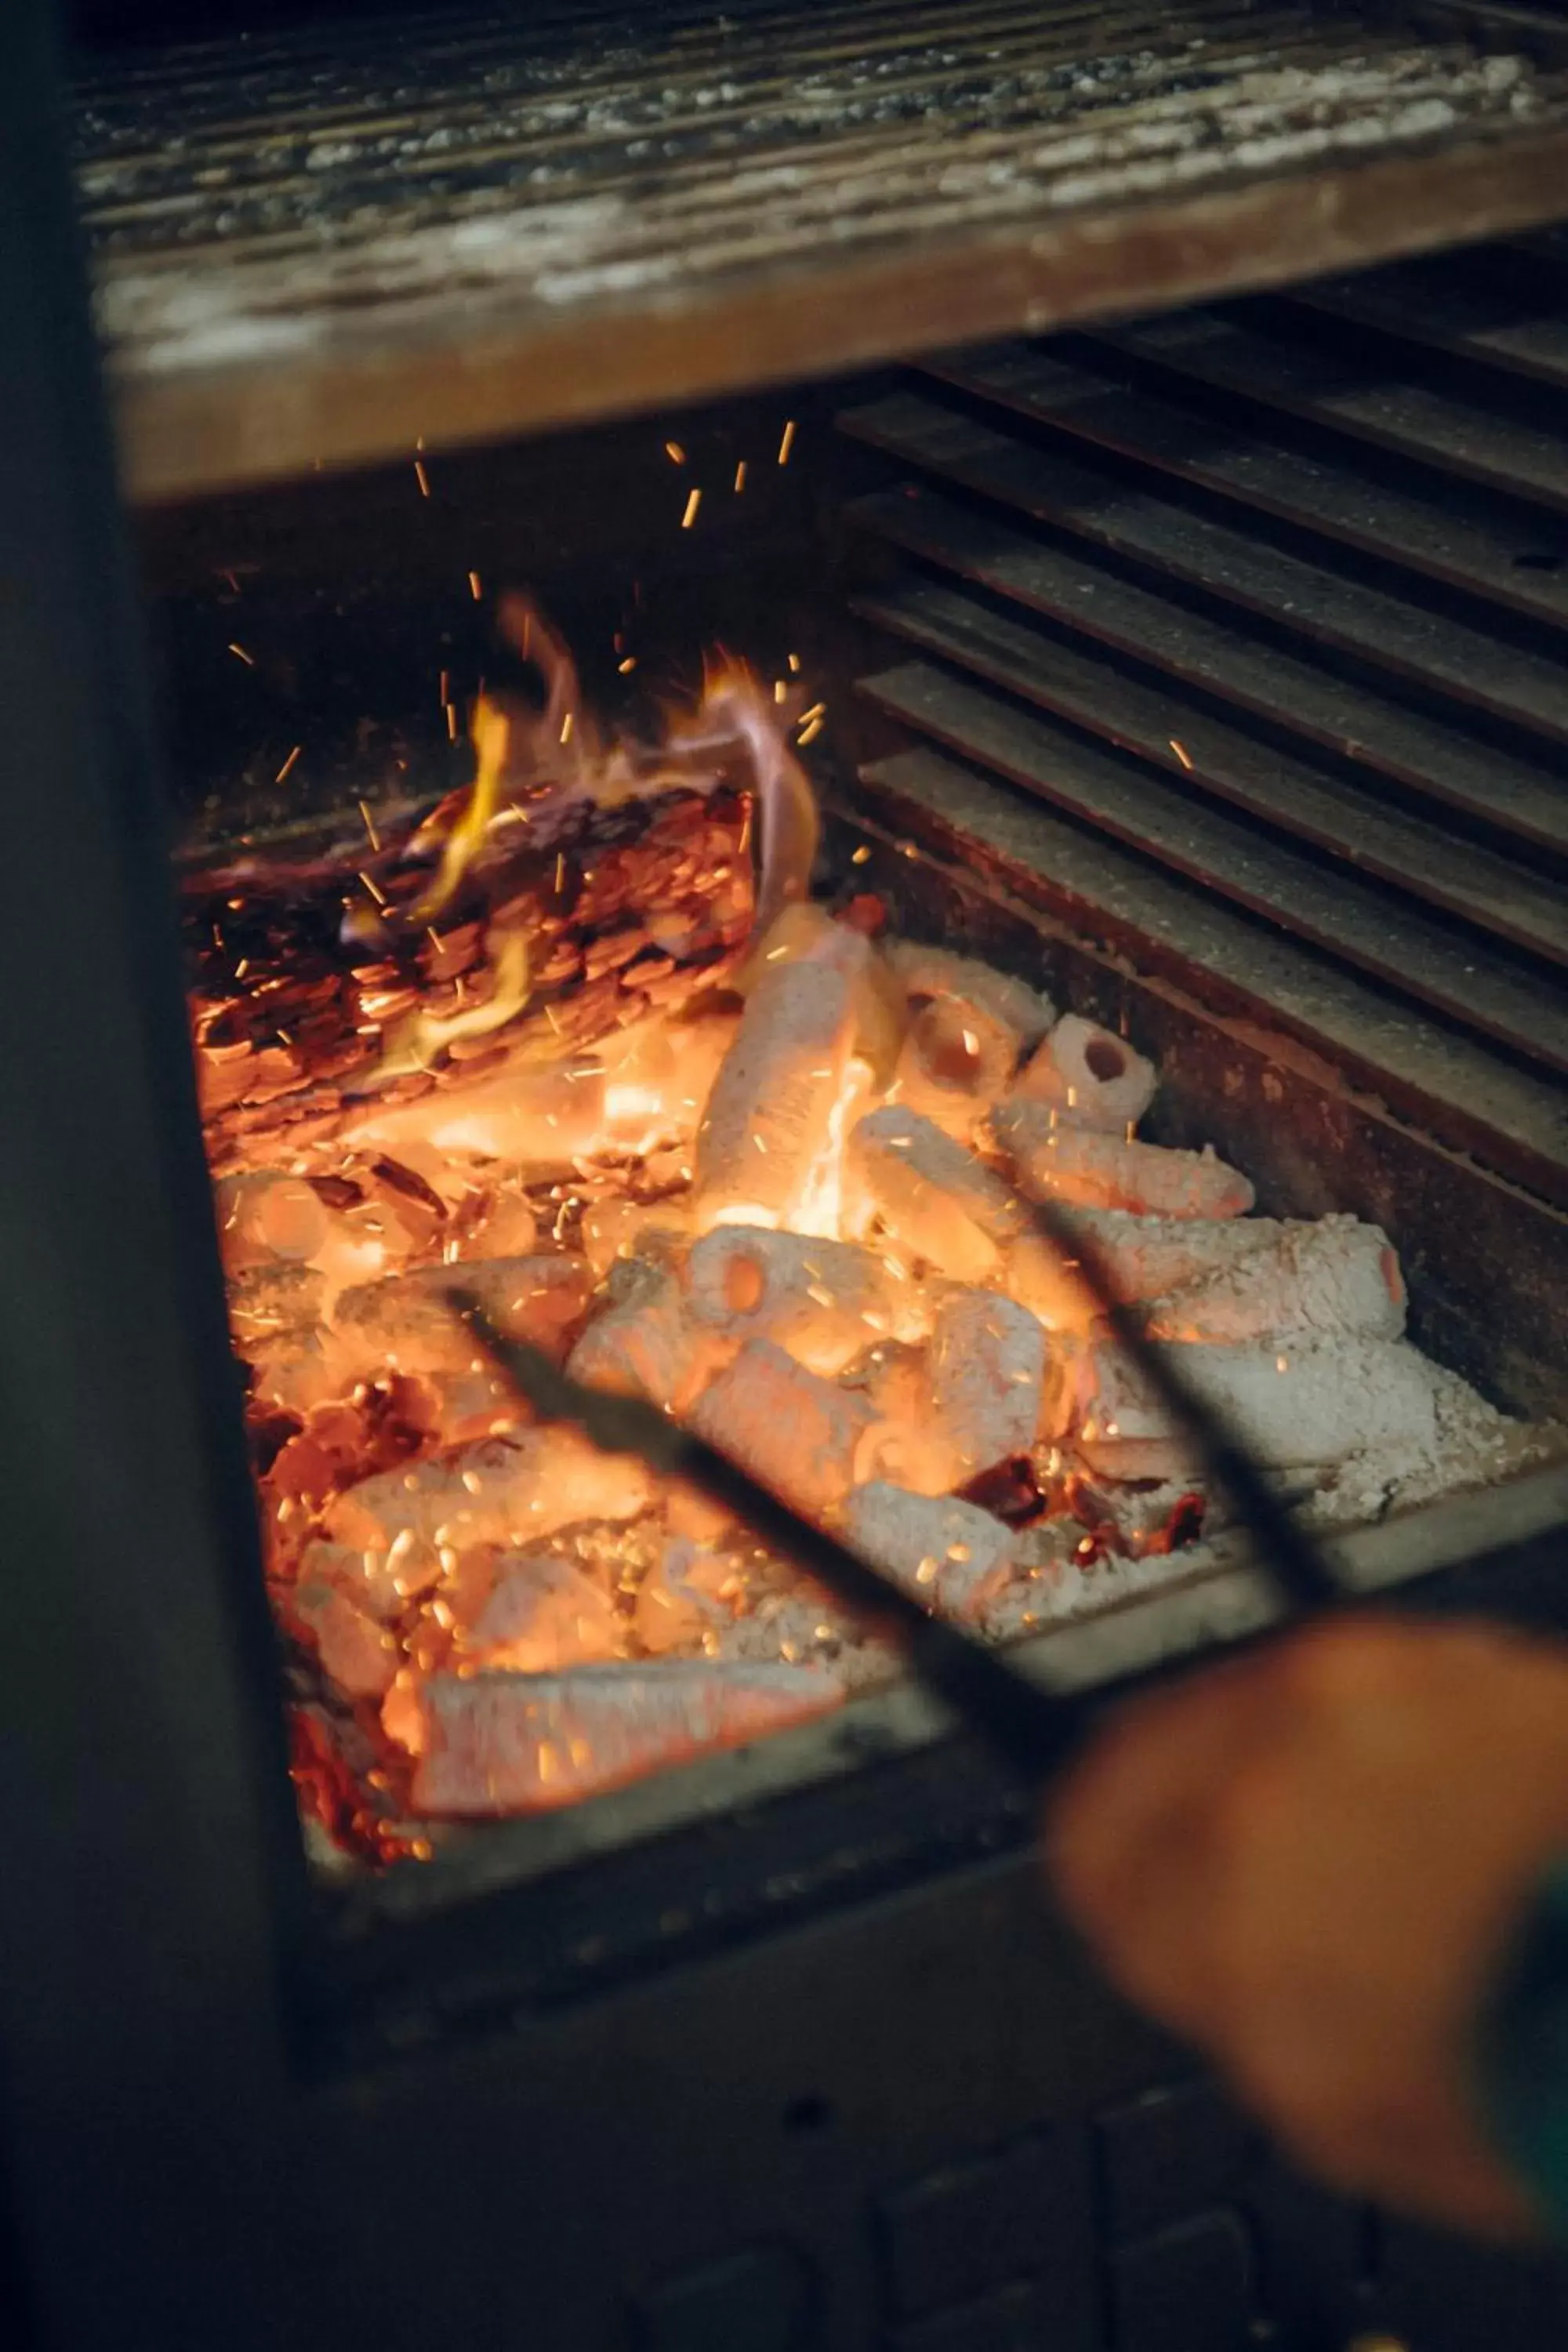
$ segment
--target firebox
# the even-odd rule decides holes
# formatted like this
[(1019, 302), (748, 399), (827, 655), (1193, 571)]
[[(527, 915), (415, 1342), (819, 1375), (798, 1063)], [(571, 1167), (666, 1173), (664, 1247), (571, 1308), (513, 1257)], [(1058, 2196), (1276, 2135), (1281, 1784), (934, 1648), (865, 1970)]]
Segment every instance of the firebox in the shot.
[[(103, 361), (91, 352), (33, 47), (5, 100), (5, 664), (13, 824), (10, 1407), (20, 1570), (10, 1663), (17, 1857), (0, 1968), (16, 2324), (47, 2341), (106, 2344), (132, 2306), (167, 2342), (339, 2343), (1122, 2352), (1556, 2343), (1568, 2306), (1560, 2269), (1458, 2247), (1298, 2179), (1185, 2054), (1121, 2008), (1050, 1914), (1026, 1799), (830, 1599), (711, 1507), (530, 1418), (450, 1312), (453, 1280), (585, 1379), (653, 1396), (1058, 1690), (1105, 1694), (1268, 1629), (1270, 1592), (1171, 1427), (1086, 1320), (1026, 1210), (1065, 1199), (1363, 1592), (1568, 1624), (1568, 1039), (1565, 322), (1563, 22), (1553, 10), (1013, 6), (583, 5), (136, 29), (84, 19), (68, 119)], [(147, 651), (121, 577), (101, 380), (142, 570)]]

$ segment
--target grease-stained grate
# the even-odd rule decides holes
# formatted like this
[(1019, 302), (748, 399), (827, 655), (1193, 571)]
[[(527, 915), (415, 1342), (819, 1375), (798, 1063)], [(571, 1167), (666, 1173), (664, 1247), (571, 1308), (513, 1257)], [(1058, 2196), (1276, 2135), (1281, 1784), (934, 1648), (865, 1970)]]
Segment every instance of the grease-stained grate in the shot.
[(1020, 341), (953, 353), (840, 419), (847, 433), (900, 463), (893, 484), (856, 499), (850, 516), (881, 550), (878, 577), (856, 600), (885, 653), (861, 684), (894, 748), (862, 767), (872, 794), (961, 863), (1001, 864), (1018, 886), (1071, 905), (1076, 921), (1138, 957), (1178, 955), (1189, 974), (1252, 1006), (1446, 1139), (1568, 1208), (1568, 448), (1554, 373), (1568, 313), (1568, 274), (1545, 253), (1489, 249), (1427, 273), (1412, 267), (1035, 343)]
[(1072, 0), (879, 0), (782, 10), (775, 0), (660, 0), (637, 10), (589, 5), (400, 23), (181, 49), (81, 85), (77, 162), (132, 491), (157, 497), (471, 437), (829, 371), (957, 340), (1270, 280), (1551, 216), (1568, 157), (1568, 79), (1550, 35), (1485, 54), (1456, 28), (1449, 38), (1291, 5), (1192, 0), (1174, 9)]

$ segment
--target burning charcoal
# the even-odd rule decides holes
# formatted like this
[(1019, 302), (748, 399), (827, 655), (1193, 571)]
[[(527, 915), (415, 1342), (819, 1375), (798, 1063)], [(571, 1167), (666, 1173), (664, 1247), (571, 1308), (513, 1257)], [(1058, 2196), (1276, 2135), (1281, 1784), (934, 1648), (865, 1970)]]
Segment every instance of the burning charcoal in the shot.
[(1395, 1339), (1405, 1328), (1406, 1296), (1397, 1256), (1381, 1228), (1345, 1215), (1310, 1223), (1277, 1224), (1262, 1247), (1211, 1270), (1149, 1305), (1145, 1320), (1151, 1337), (1167, 1339), (1233, 1344), (1312, 1332)]
[(693, 1218), (700, 1232), (724, 1222), (772, 1226), (798, 1224), (811, 1190), (814, 1171), (829, 1149), (834, 1111), (845, 1085), (854, 1034), (853, 989), (846, 973), (830, 964), (813, 961), (779, 965), (763, 973), (752, 992), (732, 1045), (717, 1075), (698, 1136)]
[(307, 1333), (318, 1322), (323, 1308), (326, 1286), (321, 1274), (311, 1265), (279, 1260), (248, 1266), (229, 1280), (226, 1290), (231, 1327), (237, 1346), (248, 1357), (253, 1349), (281, 1337)]
[(592, 1386), (640, 1396), (683, 1415), (711, 1379), (734, 1354), (740, 1339), (704, 1327), (691, 1317), (679, 1281), (661, 1268), (620, 1304), (611, 1307), (589, 1326), (573, 1349), (568, 1368), (574, 1377)]
[(973, 1505), (963, 1501), (932, 1499), (883, 1482), (858, 1486), (844, 1507), (840, 1526), (845, 1540), (936, 1614), (973, 1621), (1007, 1580), (1016, 1538), (1014, 1531)]
[(819, 1516), (841, 1499), (859, 1477), (876, 1427), (875, 1411), (864, 1395), (835, 1385), (805, 1370), (772, 1340), (747, 1341), (732, 1362), (704, 1392), (689, 1417), (692, 1428), (803, 1511)]
[(596, 1279), (603, 1281), (618, 1259), (645, 1255), (671, 1259), (682, 1247), (689, 1235), (690, 1222), (689, 1206), (680, 1199), (639, 1203), (617, 1192), (592, 1204), (584, 1211), (581, 1223), (582, 1246)]
[(1032, 1045), (1047, 1032), (1058, 1016), (1050, 1000), (1028, 984), (977, 959), (963, 958), (943, 948), (897, 939), (885, 943), (885, 956), (916, 1005), (925, 1000), (952, 998), (973, 1002), (1016, 1034), (1022, 1049)]
[(682, 1480), (668, 1480), (664, 1486), (665, 1518), (672, 1536), (689, 1538), (700, 1544), (711, 1544), (734, 1526), (734, 1516), (728, 1507), (714, 1500), (705, 1491)]
[[(1298, 1223), (1251, 1217), (1225, 1220), (1134, 1216), (1121, 1211), (1075, 1211), (1071, 1223), (1093, 1244), (1118, 1297), (1130, 1304), (1150, 1303), (1154, 1336), (1239, 1340), (1314, 1327), (1393, 1338), (1403, 1330), (1405, 1293), (1396, 1256), (1381, 1229), (1347, 1216)], [(1015, 1244), (1007, 1261), (1007, 1288), (1052, 1328), (1084, 1328), (1096, 1319), (1092, 1305), (1053, 1244), (1035, 1234)]]
[(574, 1563), (552, 1556), (500, 1562), (488, 1599), (459, 1644), (465, 1655), (480, 1668), (547, 1674), (617, 1656), (623, 1648), (624, 1626), (608, 1595)]
[(488, 1259), (526, 1258), (533, 1254), (538, 1234), (538, 1223), (531, 1206), (521, 1193), (511, 1191), (498, 1191), (485, 1210), (478, 1236), (480, 1252)]
[(742, 1574), (733, 1559), (700, 1548), (689, 1538), (677, 1537), (666, 1542), (658, 1559), (638, 1590), (634, 1624), (642, 1645), (652, 1655), (704, 1645), (704, 1636), (716, 1636), (731, 1623), (742, 1588)]
[(420, 1759), (412, 1791), (414, 1808), (426, 1815), (488, 1816), (552, 1810), (716, 1749), (740, 1745), (820, 1715), (841, 1702), (842, 1685), (822, 1668), (667, 1660), (645, 1664), (590, 1666), (560, 1676), (500, 1674), (431, 1676), (420, 1693)]
[(949, 1493), (964, 1475), (956, 1449), (934, 1412), (929, 1356), (925, 1348), (879, 1347), (849, 1376), (847, 1383), (863, 1391), (875, 1412), (875, 1423), (861, 1451), (861, 1481), (881, 1479), (925, 1496)]
[(477, 1543), (523, 1545), (580, 1520), (622, 1520), (638, 1516), (652, 1501), (652, 1480), (641, 1465), (629, 1457), (602, 1454), (574, 1430), (556, 1426), (523, 1431), (515, 1440), (490, 1439), (465, 1449), (447, 1462), (426, 1461), (410, 1469), (379, 1474), (336, 1496), (322, 1517), (327, 1538), (365, 1554), (367, 1577), (389, 1570), (396, 1587), (410, 1594), (428, 1588), (450, 1557)]
[(390, 1688), (398, 1666), (398, 1648), (392, 1635), (332, 1581), (302, 1575), (292, 1594), (292, 1613), (313, 1637), (324, 1672), (342, 1693), (351, 1700), (382, 1699)]
[(893, 1276), (879, 1257), (853, 1244), (728, 1223), (702, 1238), (690, 1252), (682, 1277), (689, 1315), (695, 1322), (739, 1339), (770, 1338), (808, 1369), (827, 1376), (837, 1374), (876, 1339), (889, 1336), (901, 1340), (923, 1337), (930, 1325), (930, 1304), (919, 1285)]
[(999, 1141), (1011, 1157), (1019, 1187), (1033, 1198), (1178, 1218), (1224, 1219), (1243, 1215), (1256, 1198), (1251, 1183), (1206, 1148), (1202, 1153), (1170, 1150), (1068, 1126), (1044, 1105), (1014, 1096), (995, 1112), (992, 1125)]
[(447, 1303), (446, 1293), (456, 1283), (477, 1295), (486, 1312), (505, 1330), (561, 1359), (564, 1334), (585, 1312), (594, 1286), (585, 1259), (566, 1254), (509, 1259), (467, 1261), (458, 1269), (440, 1264), (344, 1292), (337, 1302), (333, 1322), (345, 1349), (356, 1348), (405, 1371), (460, 1371), (484, 1363), (470, 1332)]
[[(1170, 1351), (1178, 1370), (1261, 1462), (1278, 1467), (1332, 1464), (1370, 1447), (1431, 1450), (1436, 1433), (1434, 1370), (1403, 1342), (1355, 1338), (1310, 1338), (1268, 1348), (1177, 1344)], [(1043, 1417), (1045, 1434), (1072, 1438), (1080, 1457), (1097, 1473), (1131, 1479), (1176, 1477), (1194, 1466), (1192, 1447), (1173, 1426), (1164, 1407), (1120, 1350), (1104, 1344), (1055, 1369)]]
[(994, 1274), (1002, 1264), (1003, 1248), (1026, 1225), (1026, 1213), (1004, 1182), (930, 1120), (900, 1107), (889, 1107), (860, 1119), (850, 1133), (845, 1165), (851, 1190), (858, 1190), (862, 1210), (874, 1213), (896, 1244), (956, 1280), (975, 1281)]
[(891, 1077), (908, 1026), (909, 1010), (904, 987), (861, 929), (835, 918), (817, 902), (801, 899), (786, 905), (748, 956), (736, 984), (743, 993), (750, 993), (763, 975), (782, 965), (820, 961), (841, 971), (851, 983), (855, 1010), (854, 1054), (866, 1062), (880, 1087)]
[(1055, 1108), (1068, 1123), (1124, 1136), (1147, 1109), (1158, 1082), (1154, 1066), (1112, 1033), (1074, 1013), (1060, 1019), (1018, 1077), (1016, 1096)]
[(923, 1003), (913, 1017), (896, 1067), (889, 1098), (929, 1118), (959, 1143), (968, 1144), (1012, 1081), (1020, 1048), (1019, 1034), (974, 1000), (945, 995)]
[(215, 1188), (215, 1204), (224, 1265), (231, 1276), (248, 1267), (275, 1265), (279, 1260), (304, 1266), (317, 1259), (328, 1238), (331, 1222), (330, 1211), (311, 1185), (304, 1180), (272, 1171), (225, 1178)]
[(1003, 1295), (967, 1288), (948, 1294), (938, 1312), (930, 1351), (933, 1419), (955, 1452), (962, 1478), (970, 1478), (1006, 1458), (1026, 1453), (1036, 1439), (1047, 1350), (1045, 1330), (1033, 1314)]
[(510, 1381), (486, 1363), (464, 1370), (425, 1372), (418, 1376), (416, 1392), (427, 1400), (427, 1409), (420, 1414), (421, 1424), (443, 1446), (468, 1444), (489, 1435), (510, 1435), (531, 1419), (530, 1408), (516, 1394)]

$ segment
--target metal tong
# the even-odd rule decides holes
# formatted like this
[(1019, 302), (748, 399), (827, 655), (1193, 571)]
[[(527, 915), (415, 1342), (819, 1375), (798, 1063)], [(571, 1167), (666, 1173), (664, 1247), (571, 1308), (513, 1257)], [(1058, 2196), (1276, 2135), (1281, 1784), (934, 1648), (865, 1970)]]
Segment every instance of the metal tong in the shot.
[[(635, 1454), (661, 1475), (686, 1480), (728, 1507), (773, 1549), (829, 1588), (859, 1619), (900, 1636), (912, 1670), (1028, 1784), (1041, 1783), (1073, 1753), (1087, 1728), (1088, 1703), (1047, 1689), (998, 1650), (927, 1610), (917, 1599), (720, 1450), (642, 1399), (590, 1388), (563, 1372), (542, 1351), (499, 1330), (473, 1295), (456, 1283), (445, 1294), (490, 1359), (542, 1418), (573, 1421), (602, 1451)], [(1030, 1213), (1121, 1345), (1190, 1438), (1211, 1477), (1225, 1487), (1258, 1542), (1258, 1570), (1275, 1585), (1286, 1619), (1296, 1619), (1343, 1599), (1342, 1589), (1329, 1563), (1289, 1516), (1247, 1451), (1147, 1337), (1139, 1315), (1119, 1300), (1098, 1247), (1055, 1205), (1034, 1205)]]

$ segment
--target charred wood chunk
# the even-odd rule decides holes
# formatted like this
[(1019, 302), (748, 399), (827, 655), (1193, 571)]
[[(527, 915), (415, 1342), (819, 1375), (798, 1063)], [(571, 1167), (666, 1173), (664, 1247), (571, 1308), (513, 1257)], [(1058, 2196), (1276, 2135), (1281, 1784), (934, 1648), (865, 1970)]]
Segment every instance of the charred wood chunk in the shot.
[(430, 1676), (420, 1696), (422, 1747), (411, 1792), (414, 1808), (429, 1816), (491, 1816), (552, 1810), (710, 1751), (738, 1745), (809, 1719), (840, 1704), (843, 1688), (834, 1676), (817, 1667), (668, 1660), (584, 1668), (564, 1675), (487, 1674)]
[(344, 1349), (360, 1349), (368, 1359), (378, 1356), (404, 1370), (457, 1372), (484, 1365), (471, 1334), (447, 1302), (447, 1294), (455, 1282), (474, 1294), (496, 1325), (561, 1360), (566, 1335), (585, 1313), (595, 1285), (585, 1258), (565, 1254), (464, 1262), (459, 1268), (439, 1264), (343, 1292), (337, 1303), (333, 1322)]

